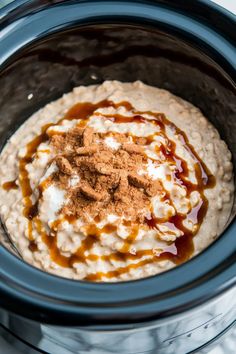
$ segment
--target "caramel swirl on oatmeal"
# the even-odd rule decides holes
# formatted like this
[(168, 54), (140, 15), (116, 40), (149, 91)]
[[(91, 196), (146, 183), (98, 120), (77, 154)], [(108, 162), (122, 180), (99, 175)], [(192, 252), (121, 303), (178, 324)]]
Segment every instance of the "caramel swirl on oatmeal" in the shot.
[[(27, 144), (26, 153), (19, 161), (19, 183), (24, 200), (23, 214), (28, 220), (29, 249), (33, 252), (38, 252), (36, 231), (48, 249), (53, 262), (63, 267), (68, 268), (90, 262), (104, 261), (109, 263), (118, 262), (119, 266), (107, 271), (95, 271), (85, 275), (84, 279), (98, 281), (115, 277), (148, 264), (168, 260), (178, 264), (188, 260), (194, 251), (193, 238), (198, 231), (208, 208), (208, 202), (203, 190), (214, 187), (215, 179), (188, 141), (187, 136), (162, 113), (147, 111), (136, 111), (129, 102), (116, 103), (105, 100), (98, 103), (79, 103), (72, 107), (65, 116), (56, 123), (44, 125), (42, 133)], [(34, 191), (30, 181), (29, 165), (37, 158), (37, 150), (44, 151), (50, 156), (44, 173)], [(64, 226), (75, 228), (75, 233), (83, 235), (78, 248), (68, 252), (61, 231)], [(117, 234), (124, 234), (112, 252), (101, 254), (100, 247)], [(178, 155), (176, 143), (170, 138), (171, 134), (175, 136), (193, 162), (194, 170), (190, 169), (184, 158)], [(146, 126), (153, 127), (154, 132), (141, 137), (132, 133), (132, 123), (140, 126), (141, 131)], [(153, 240), (154, 247), (141, 247), (140, 232), (144, 235), (149, 232)], [(59, 205), (53, 215), (49, 217), (43, 209), (47, 203), (55, 203), (56, 199)], [(97, 129), (95, 119), (104, 123), (103, 129)], [(123, 113), (112, 113), (112, 109), (119, 109)], [(77, 122), (65, 129), (65, 123)], [(168, 183), (172, 185), (172, 189), (168, 189)], [(47, 144), (43, 149), (42, 144)], [(121, 127), (122, 133), (117, 127)]]

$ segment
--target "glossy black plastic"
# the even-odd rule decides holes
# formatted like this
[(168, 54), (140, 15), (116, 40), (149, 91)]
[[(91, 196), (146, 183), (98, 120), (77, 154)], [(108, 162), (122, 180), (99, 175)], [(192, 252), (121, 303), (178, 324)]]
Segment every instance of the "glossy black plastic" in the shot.
[[(177, 8), (173, 1), (69, 1), (17, 1), (0, 12), (0, 24), (3, 36), (0, 43), (1, 75), (0, 117), (1, 125), (0, 137), (2, 145), (21, 123), (40, 107), (67, 92), (77, 85), (99, 83), (107, 79), (115, 79), (123, 81), (132, 81), (139, 79), (149, 84), (167, 89), (197, 105), (213, 123), (227, 142), (236, 161), (235, 137), (236, 133), (236, 78), (235, 31), (231, 31), (235, 23), (235, 19), (215, 5), (209, 6), (207, 1), (179, 2)], [(6, 309), (40, 321), (59, 324), (100, 325), (113, 324), (117, 326), (156, 320), (188, 310), (218, 295), (236, 283), (236, 224), (232, 220), (236, 212), (232, 211), (230, 223), (222, 236), (204, 252), (185, 264), (163, 274), (145, 279), (115, 284), (98, 284), (68, 280), (50, 275), (34, 268), (19, 259), (1, 245), (0, 250), (0, 304)]]

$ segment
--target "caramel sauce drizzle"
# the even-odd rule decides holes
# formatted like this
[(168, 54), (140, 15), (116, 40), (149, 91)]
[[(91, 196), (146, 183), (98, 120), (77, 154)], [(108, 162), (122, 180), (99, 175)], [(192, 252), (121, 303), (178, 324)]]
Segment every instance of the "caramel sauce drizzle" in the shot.
[[(215, 184), (215, 179), (202, 160), (198, 156), (189, 142), (186, 134), (166, 118), (164, 114), (160, 113), (154, 113), (149, 111), (143, 112), (135, 111), (131, 104), (127, 102), (114, 103), (111, 101), (105, 100), (95, 104), (86, 102), (76, 104), (68, 111), (66, 115), (57, 122), (48, 124), (43, 126), (40, 134), (27, 144), (27, 153), (19, 162), (19, 182), (23, 197), (24, 203), (23, 215), (28, 219), (28, 235), (30, 243), (29, 247), (32, 252), (37, 251), (37, 246), (33, 238), (33, 228), (40, 234), (43, 241), (47, 246), (49, 250), (51, 259), (56, 263), (63, 267), (72, 267), (74, 263), (89, 260), (95, 261), (99, 259), (108, 261), (115, 260), (120, 261), (135, 260), (136, 262), (105, 273), (99, 272), (95, 274), (89, 274), (85, 279), (96, 281), (106, 278), (116, 277), (138, 267), (158, 261), (165, 260), (170, 260), (177, 264), (184, 262), (189, 259), (194, 250), (193, 239), (200, 227), (208, 208), (208, 202), (204, 194), (204, 189), (213, 188)], [(197, 182), (196, 184), (190, 182), (187, 178), (189, 174), (187, 163), (175, 154), (176, 144), (168, 138), (168, 147), (162, 145), (158, 148), (168, 162), (175, 164), (176, 168), (173, 176), (178, 183), (185, 186), (188, 196), (192, 191), (197, 190), (201, 196), (201, 202), (191, 210), (187, 217), (195, 226), (194, 232), (184, 227), (183, 222), (184, 216), (178, 213), (167, 220), (161, 220), (153, 217), (145, 221), (148, 228), (156, 228), (158, 222), (168, 223), (168, 227), (174, 229), (178, 228), (183, 232), (183, 236), (177, 238), (173, 246), (167, 247), (167, 251), (164, 250), (157, 255), (153, 249), (138, 251), (134, 255), (130, 251), (131, 246), (138, 234), (138, 225), (131, 225), (127, 222), (126, 226), (131, 226), (132, 231), (124, 242), (123, 246), (120, 250), (107, 255), (100, 256), (93, 254), (86, 255), (87, 251), (92, 249), (93, 245), (99, 241), (102, 233), (108, 234), (116, 231), (116, 226), (109, 224), (100, 229), (94, 224), (87, 226), (85, 239), (83, 239), (79, 248), (69, 257), (63, 255), (57, 245), (57, 230), (61, 222), (66, 219), (71, 223), (75, 222), (74, 218), (65, 218), (58, 220), (52, 225), (50, 235), (44, 230), (41, 222), (38, 217), (38, 201), (32, 204), (31, 197), (33, 192), (31, 187), (27, 169), (27, 164), (31, 162), (38, 147), (43, 142), (48, 141), (53, 133), (52, 129), (47, 135), (47, 128), (60, 124), (64, 119), (69, 120), (80, 120), (78, 126), (85, 126), (89, 118), (94, 114), (105, 119), (109, 119), (116, 123), (134, 122), (139, 123), (149, 122), (159, 126), (160, 134), (166, 137), (165, 131), (166, 125), (178, 135), (180, 140), (195, 162), (195, 174)], [(132, 112), (133, 116), (123, 116), (119, 114), (107, 115), (99, 112), (95, 112), (97, 109), (110, 107), (117, 108), (123, 106), (127, 111)], [(3, 184), (3, 188), (7, 190), (17, 187), (14, 181), (10, 181)], [(154, 140), (155, 134), (145, 138), (145, 144), (151, 144)], [(45, 186), (40, 186), (40, 196)], [(149, 257), (142, 260), (143, 255)], [(145, 119), (144, 114), (150, 117)]]
[(11, 190), (12, 189), (18, 189), (18, 185), (16, 184), (16, 180), (11, 180), (13, 181), (8, 181), (2, 184), (2, 188), (7, 191)]
[(132, 227), (132, 231), (126, 239), (123, 246), (120, 251), (122, 253), (129, 253), (130, 249), (130, 248), (138, 235), (139, 227), (139, 225), (135, 225)]

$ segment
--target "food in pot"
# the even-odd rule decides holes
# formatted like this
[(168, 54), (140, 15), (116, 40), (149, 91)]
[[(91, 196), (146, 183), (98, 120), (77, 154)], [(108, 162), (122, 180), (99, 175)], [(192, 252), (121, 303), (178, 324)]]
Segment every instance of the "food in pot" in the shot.
[(0, 214), (7, 231), (23, 258), (28, 262), (41, 269), (64, 277), (94, 281), (117, 281), (137, 279), (160, 273), (186, 261), (206, 248), (222, 231), (228, 219), (232, 205), (233, 189), (231, 154), (216, 130), (196, 107), (164, 90), (148, 86), (141, 82), (127, 83), (107, 81), (100, 85), (78, 87), (58, 100), (47, 105), (32, 116), (14, 133), (0, 155), (1, 167)]

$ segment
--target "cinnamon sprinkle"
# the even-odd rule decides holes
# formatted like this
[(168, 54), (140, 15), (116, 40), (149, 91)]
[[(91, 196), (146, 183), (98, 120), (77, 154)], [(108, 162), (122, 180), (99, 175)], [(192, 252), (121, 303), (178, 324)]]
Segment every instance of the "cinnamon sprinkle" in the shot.
[(80, 147), (76, 149), (76, 153), (79, 155), (90, 155), (96, 152), (97, 148), (97, 146), (95, 145), (90, 145), (92, 146), (88, 146)]
[(127, 143), (122, 145), (123, 150), (124, 150), (131, 154), (140, 154), (145, 155), (143, 148), (139, 145), (133, 144), (127, 144)]
[[(55, 159), (59, 170), (54, 176), (54, 180), (58, 186), (67, 190), (67, 197), (69, 201), (60, 211), (66, 215), (83, 218), (86, 222), (91, 217), (94, 219), (103, 217), (109, 214), (115, 214), (140, 223), (144, 222), (145, 216), (145, 212), (149, 207), (151, 201), (150, 197), (161, 190), (161, 185), (150, 179), (138, 175), (141, 166), (147, 163), (147, 157), (144, 152), (142, 146), (132, 143), (129, 136), (124, 134), (115, 133), (115, 140), (120, 143), (120, 148), (116, 150), (109, 148), (104, 142), (104, 133), (95, 133), (91, 127), (81, 128), (75, 127), (63, 135), (55, 136), (51, 139), (51, 144), (58, 155)], [(69, 177), (72, 173), (79, 176), (80, 180), (79, 184), (76, 188), (70, 187), (68, 183)], [(65, 153), (62, 155), (62, 145)], [(110, 137), (112, 133), (108, 133)]]
[(61, 156), (57, 156), (55, 160), (56, 160), (56, 163), (58, 167), (61, 172), (67, 175), (71, 175), (73, 173), (73, 169), (70, 164), (68, 160), (65, 157)]
[(148, 189), (147, 188), (149, 187), (150, 183), (147, 179), (143, 177), (138, 175), (138, 174), (132, 172), (128, 174), (128, 179), (129, 183), (138, 188)]

